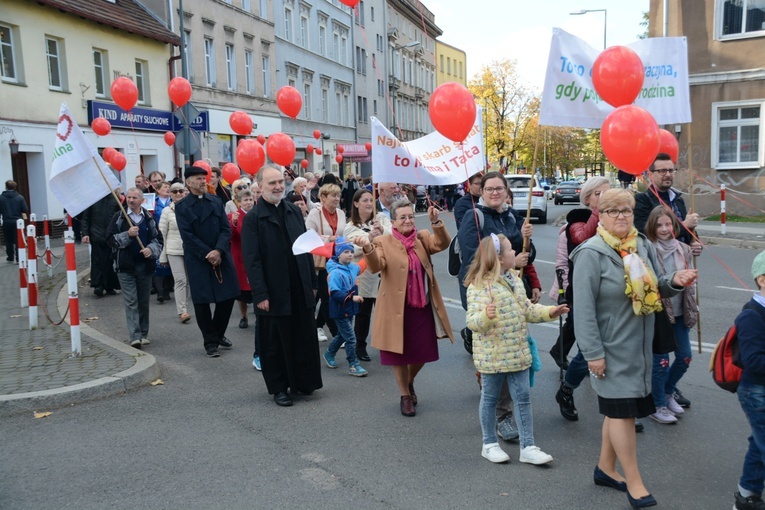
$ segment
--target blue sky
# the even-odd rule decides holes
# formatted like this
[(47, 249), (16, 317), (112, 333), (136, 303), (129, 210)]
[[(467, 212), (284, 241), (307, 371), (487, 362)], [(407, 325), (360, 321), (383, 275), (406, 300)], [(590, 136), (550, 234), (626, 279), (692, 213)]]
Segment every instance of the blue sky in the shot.
[(541, 92), (549, 50), (552, 28), (559, 27), (583, 39), (595, 48), (602, 49), (604, 16), (602, 11), (575, 16), (568, 13), (588, 9), (607, 9), (607, 46), (626, 44), (634, 41), (643, 30), (640, 24), (642, 13), (649, 9), (649, 0), (506, 0), (502, 2), (495, 0), (423, 0), (424, 5), (434, 13), (436, 23), (444, 32), (441, 41), (466, 51), (468, 78), (472, 78), (485, 64), (505, 58), (517, 60), (522, 78)]

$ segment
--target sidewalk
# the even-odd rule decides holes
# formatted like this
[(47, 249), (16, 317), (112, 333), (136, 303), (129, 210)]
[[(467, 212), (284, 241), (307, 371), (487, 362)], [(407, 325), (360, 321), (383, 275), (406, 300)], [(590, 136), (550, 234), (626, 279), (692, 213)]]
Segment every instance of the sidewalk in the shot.
[(765, 249), (765, 224), (761, 223), (742, 223), (738, 222), (726, 223), (726, 235), (721, 234), (721, 226), (719, 222), (701, 221), (697, 229), (700, 240), (705, 244), (718, 245), (725, 245), (744, 248), (757, 249), (761, 250)]
[[(82, 354), (78, 357), (72, 357), (68, 320), (57, 326), (50, 321), (59, 322), (68, 305), (66, 281), (65, 261), (61, 261), (50, 278), (42, 261), (38, 259), (39, 284), (38, 329), (29, 330), (29, 309), (20, 307), (18, 265), (5, 262), (0, 267), (0, 286), (5, 290), (0, 296), (0, 343), (0, 415), (36, 410), (45, 410), (121, 393), (148, 383), (159, 376), (159, 367), (154, 357), (149, 354), (140, 352), (85, 325), (81, 324)], [(80, 282), (80, 294), (87, 292), (88, 250), (85, 244), (76, 248)], [(50, 248), (56, 256), (63, 256), (63, 242), (59, 241)], [(81, 309), (81, 321), (87, 318), (87, 310)]]

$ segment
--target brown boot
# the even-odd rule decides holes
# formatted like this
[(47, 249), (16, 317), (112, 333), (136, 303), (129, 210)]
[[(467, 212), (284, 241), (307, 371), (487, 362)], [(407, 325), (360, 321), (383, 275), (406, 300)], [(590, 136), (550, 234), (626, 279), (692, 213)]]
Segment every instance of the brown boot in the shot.
[(409, 395), (401, 396), (400, 402), (400, 406), (401, 414), (405, 416), (409, 416), (410, 417), (415, 416), (416, 412), (412, 401), (412, 397)]
[(412, 400), (412, 404), (417, 407), (418, 401), (417, 396), (414, 390), (413, 382), (408, 385), (409, 392)]

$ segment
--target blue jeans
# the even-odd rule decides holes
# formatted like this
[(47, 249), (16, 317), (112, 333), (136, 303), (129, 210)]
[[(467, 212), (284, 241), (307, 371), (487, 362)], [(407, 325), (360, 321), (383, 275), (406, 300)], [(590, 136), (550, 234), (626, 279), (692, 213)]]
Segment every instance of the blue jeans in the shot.
[(333, 338), (328, 347), (328, 352), (333, 356), (335, 356), (339, 350), (343, 342), (345, 343), (346, 360), (351, 364), (357, 362), (356, 348), (356, 339), (351, 318), (335, 318), (334, 321), (338, 329), (337, 335)]
[(652, 383), (652, 396), (656, 407), (666, 407), (666, 395), (670, 395), (675, 391), (677, 383), (687, 371), (692, 358), (692, 353), (689, 335), (690, 330), (686, 327), (682, 316), (677, 316), (673, 327), (677, 348), (674, 352), (674, 360), (670, 366), (669, 359), (669, 354), (653, 354)]
[(481, 373), (482, 387), (479, 408), (479, 417), (481, 424), (483, 439), (483, 444), (497, 443), (496, 426), (496, 407), (502, 383), (506, 380), (514, 403), (514, 413), (519, 432), (521, 448), (534, 445), (532, 410), (530, 399), (530, 392), (529, 369), (521, 371), (492, 374)]
[(580, 349), (577, 354), (569, 364), (569, 366), (565, 373), (564, 380), (564, 385), (572, 389), (576, 389), (587, 376), (589, 371), (588, 367), (588, 363), (583, 356)]
[(742, 473), (739, 484), (743, 488), (756, 494), (763, 494), (763, 479), (765, 475), (765, 464), (763, 460), (763, 452), (765, 452), (765, 386), (741, 383), (738, 388), (737, 395), (742, 408), (750, 425), (751, 435), (748, 440), (749, 446), (744, 461)]

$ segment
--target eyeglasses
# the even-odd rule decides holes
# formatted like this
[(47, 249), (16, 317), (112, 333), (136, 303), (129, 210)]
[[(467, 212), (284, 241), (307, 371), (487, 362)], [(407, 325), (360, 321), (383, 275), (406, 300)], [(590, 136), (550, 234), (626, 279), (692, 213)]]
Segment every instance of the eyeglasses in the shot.
[(609, 209), (609, 210), (602, 211), (611, 218), (617, 218), (621, 214), (624, 218), (628, 218), (633, 216), (633, 209), (624, 209), (620, 210), (614, 209)]
[(409, 215), (407, 216), (401, 216), (396, 218), (397, 221), (405, 221), (407, 220), (414, 221), (415, 217), (414, 215)]
[(483, 191), (491, 195), (496, 193), (499, 194), (506, 192), (506, 188), (504, 187), (495, 187), (491, 188), (487, 187), (488, 188), (483, 188)]
[(241, 185), (236, 187), (237, 190), (247, 189), (250, 186), (246, 185)]
[(670, 175), (675, 173), (677, 171), (674, 169), (655, 169), (650, 171), (653, 173), (658, 173), (664, 175)]
[(183, 189), (177, 189), (175, 190), (171, 190), (170, 193), (175, 194), (183, 193), (186, 191)]

